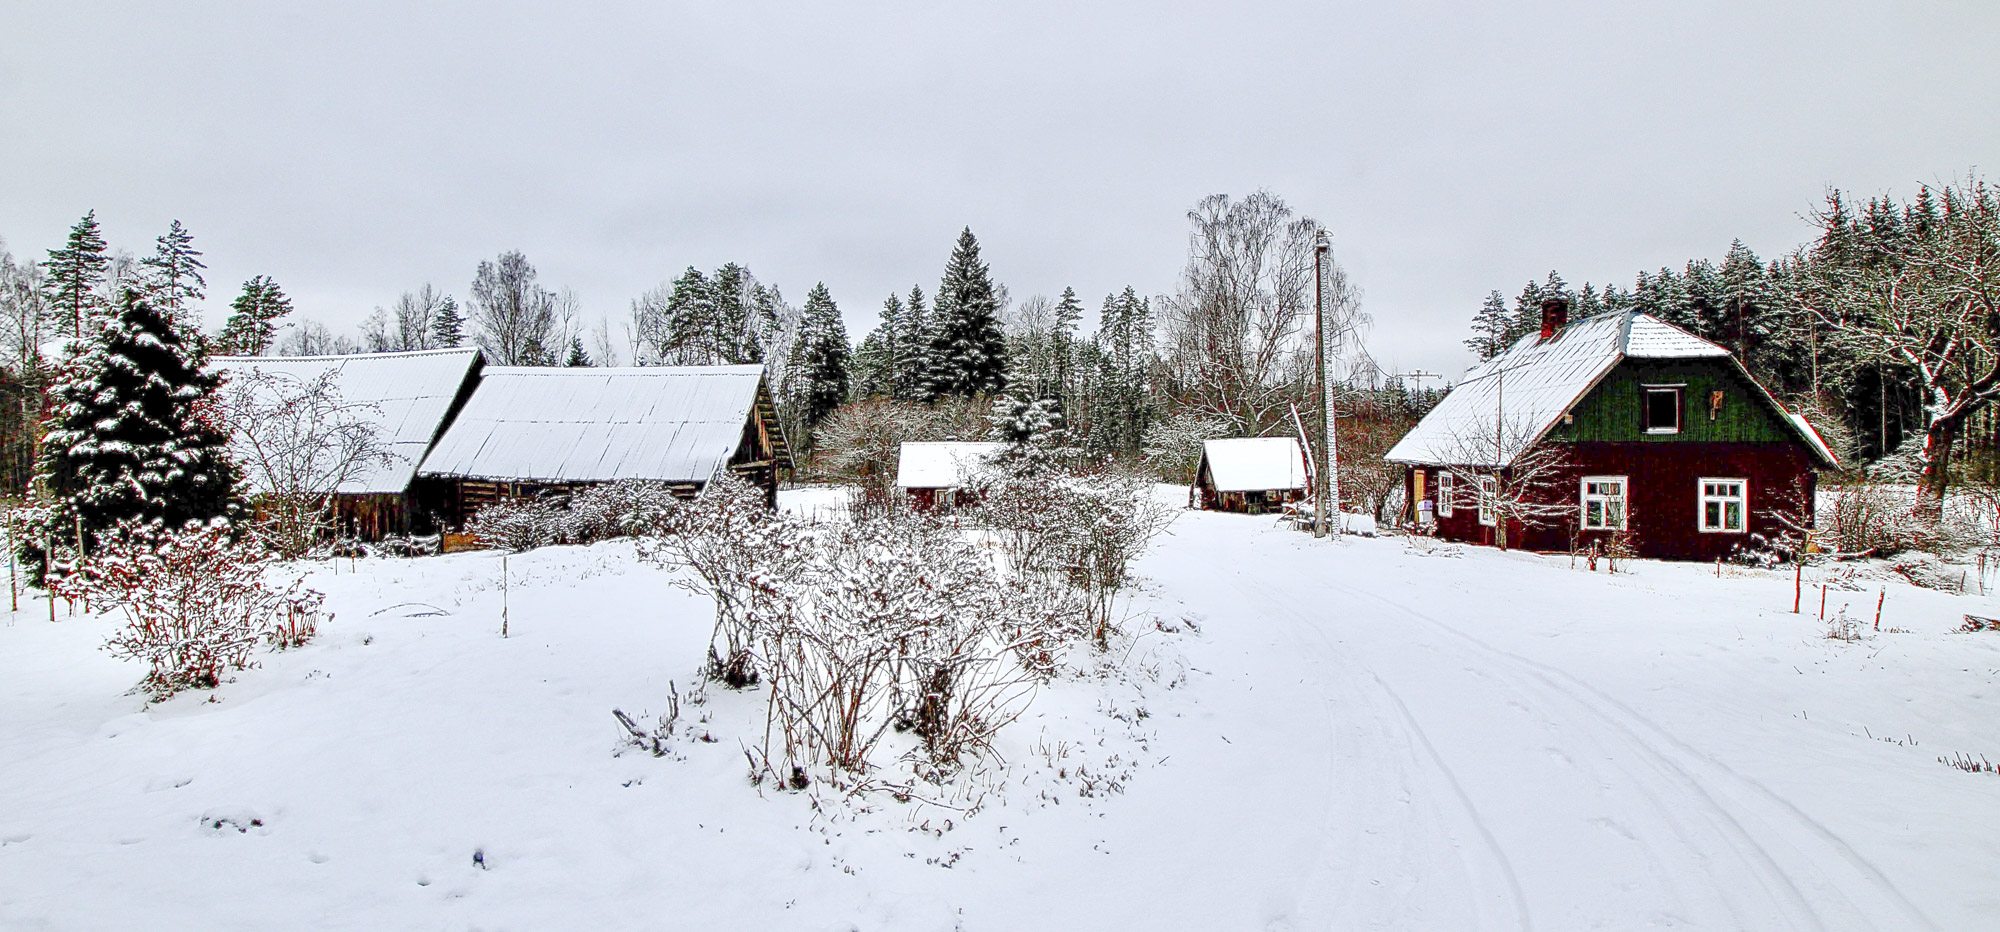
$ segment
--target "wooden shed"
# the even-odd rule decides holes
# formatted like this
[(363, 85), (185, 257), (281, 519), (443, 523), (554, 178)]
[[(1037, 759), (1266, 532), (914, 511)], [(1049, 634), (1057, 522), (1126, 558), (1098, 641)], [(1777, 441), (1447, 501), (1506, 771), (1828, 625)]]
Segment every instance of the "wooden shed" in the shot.
[(1565, 306), (1556, 301), (1544, 308), (1544, 327), (1471, 370), (1424, 419), (1386, 454), (1389, 461), (1405, 465), (1406, 519), (1447, 539), (1494, 544), (1501, 518), (1493, 504), (1498, 491), (1537, 461), (1547, 482), (1512, 482), (1520, 499), (1543, 506), (1535, 522), (1508, 521), (1506, 542), (1529, 549), (1558, 550), (1624, 538), (1644, 557), (1708, 560), (1812, 521), (1817, 469), (1837, 466), (1834, 455), (1810, 425), (1759, 386), (1729, 350), (1647, 314), (1629, 311), (1600, 314), (1568, 326)]
[(972, 501), (968, 488), (981, 468), (1001, 450), (1002, 444), (989, 442), (904, 442), (899, 449), (896, 483), (916, 510), (949, 509), (966, 505)]
[(1194, 485), (1190, 488), (1190, 506), (1211, 510), (1253, 513), (1263, 513), (1306, 498), (1308, 486), (1308, 465), (1298, 441), (1290, 437), (1265, 437), (1209, 440), (1205, 442)]
[(253, 391), (288, 392), (325, 376), (352, 413), (371, 423), (387, 457), (340, 483), (334, 500), (336, 533), (342, 537), (373, 541), (392, 534), (431, 533), (447, 503), (417, 479), (418, 467), (454, 416), (468, 401), (483, 367), (483, 358), (476, 348), (303, 357), (213, 357), (210, 365), (227, 377), (253, 386)]
[(774, 506), (780, 469), (791, 469), (790, 450), (779, 428), (761, 365), (729, 366), (596, 368), (485, 367), (471, 396), (423, 462), (419, 476), (445, 485), (455, 526), (486, 504), (505, 497), (524, 497), (623, 480), (664, 481), (690, 497), (724, 468), (762, 488)]

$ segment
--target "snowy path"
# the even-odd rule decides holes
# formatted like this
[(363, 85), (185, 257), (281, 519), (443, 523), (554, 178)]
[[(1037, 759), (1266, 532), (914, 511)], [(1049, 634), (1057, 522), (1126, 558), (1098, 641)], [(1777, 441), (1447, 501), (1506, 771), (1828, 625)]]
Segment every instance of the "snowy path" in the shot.
[[(1425, 609), (1406, 575), (1372, 575), (1351, 557), (1381, 557), (1383, 542), (1347, 544), (1350, 556), (1329, 567), (1325, 545), (1273, 533), (1266, 523), (1227, 516), (1189, 515), (1162, 560), (1226, 577), (1229, 588), (1185, 603), (1215, 629), (1260, 618), (1281, 624), (1254, 654), (1285, 662), (1256, 685), (1297, 674), (1297, 685), (1277, 683), (1280, 704), (1315, 703), (1331, 739), (1301, 733), (1292, 739), (1324, 760), (1330, 799), (1314, 876), (1300, 877), (1295, 926), (1302, 928), (1434, 927), (1503, 929), (1671, 927), (1786, 929), (1931, 928), (1936, 926), (1881, 872), (1811, 816), (1574, 674), (1486, 643), (1439, 613), (1512, 620), (1510, 607), (1443, 598), (1443, 609)], [(1438, 572), (1470, 570), (1465, 561), (1431, 560)], [(1255, 562), (1229, 557), (1255, 552)]]

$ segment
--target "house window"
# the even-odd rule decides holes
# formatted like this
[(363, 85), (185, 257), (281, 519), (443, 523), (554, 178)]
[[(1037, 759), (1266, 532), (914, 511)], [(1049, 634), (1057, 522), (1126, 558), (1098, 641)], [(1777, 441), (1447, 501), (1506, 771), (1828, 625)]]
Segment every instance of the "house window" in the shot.
[(1478, 520), (1481, 525), (1492, 526), (1496, 525), (1495, 507), (1495, 500), (1497, 493), (1497, 481), (1495, 477), (1489, 476), (1481, 476), (1479, 480)]
[(1649, 434), (1671, 434), (1681, 432), (1682, 386), (1643, 386), (1643, 401), (1644, 431)]
[(1627, 477), (1613, 476), (1584, 477), (1581, 481), (1581, 497), (1582, 527), (1587, 530), (1621, 530), (1625, 528), (1627, 511), (1626, 501)]
[(1746, 480), (1739, 479), (1702, 478), (1699, 482), (1700, 494), (1699, 509), (1700, 531), (1714, 533), (1742, 533), (1745, 529), (1745, 514), (1747, 509)]
[(1437, 474), (1437, 498), (1436, 515), (1441, 518), (1452, 516), (1453, 477), (1451, 473), (1442, 471)]

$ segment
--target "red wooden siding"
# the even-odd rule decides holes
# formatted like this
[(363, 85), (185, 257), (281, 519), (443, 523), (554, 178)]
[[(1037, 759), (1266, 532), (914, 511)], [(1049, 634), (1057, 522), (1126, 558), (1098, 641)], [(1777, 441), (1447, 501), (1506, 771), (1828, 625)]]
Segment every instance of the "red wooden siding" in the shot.
[[(1524, 528), (1518, 522), (1509, 525), (1508, 546), (1540, 551), (1567, 551), (1575, 538), (1580, 547), (1609, 535), (1604, 531), (1577, 532), (1580, 521), (1580, 479), (1585, 476), (1627, 476), (1627, 517), (1642, 557), (1710, 561), (1750, 542), (1752, 533), (1774, 536), (1786, 530), (1774, 511), (1805, 509), (1801, 518), (1810, 523), (1815, 477), (1809, 454), (1797, 443), (1727, 443), (1667, 444), (1632, 442), (1590, 442), (1568, 445), (1572, 459), (1551, 497), (1569, 507), (1565, 515), (1546, 527)], [(1743, 533), (1702, 532), (1699, 528), (1699, 481), (1703, 478), (1743, 479), (1746, 484), (1746, 527)], [(1495, 529), (1479, 524), (1474, 490), (1460, 480), (1452, 516), (1438, 518), (1439, 538), (1492, 545)], [(1424, 499), (1436, 503), (1436, 467), (1412, 467), (1425, 471)], [(1414, 490), (1414, 475), (1406, 473), (1406, 496)]]

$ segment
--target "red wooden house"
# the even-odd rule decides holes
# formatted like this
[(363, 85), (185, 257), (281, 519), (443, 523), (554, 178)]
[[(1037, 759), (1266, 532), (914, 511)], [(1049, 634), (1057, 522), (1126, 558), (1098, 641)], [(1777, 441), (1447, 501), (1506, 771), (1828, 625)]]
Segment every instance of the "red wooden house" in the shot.
[[(1507, 526), (1507, 545), (1539, 550), (1563, 550), (1626, 533), (1642, 557), (1707, 560), (1727, 554), (1756, 535), (1773, 536), (1812, 520), (1815, 471), (1838, 463), (1812, 427), (1758, 385), (1730, 351), (1641, 312), (1612, 312), (1567, 325), (1565, 304), (1545, 305), (1543, 327), (1467, 373), (1439, 405), (1386, 454), (1389, 461), (1406, 465), (1406, 520), (1428, 526), (1444, 539), (1494, 544), (1501, 511), (1492, 500), (1512, 486), (1521, 500), (1534, 499), (1540, 513)], [(1538, 471), (1533, 483), (1520, 480), (1528, 468)]]

